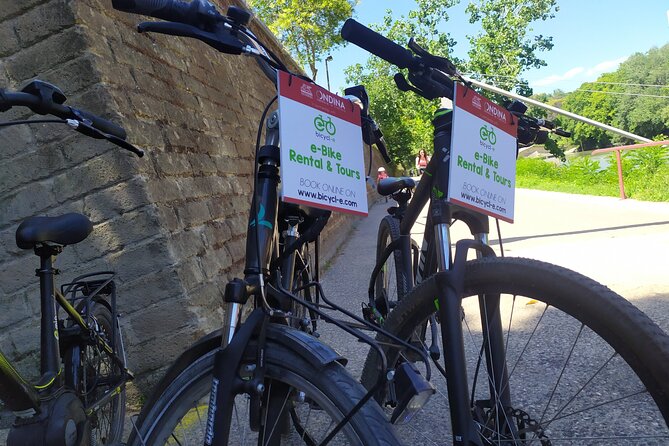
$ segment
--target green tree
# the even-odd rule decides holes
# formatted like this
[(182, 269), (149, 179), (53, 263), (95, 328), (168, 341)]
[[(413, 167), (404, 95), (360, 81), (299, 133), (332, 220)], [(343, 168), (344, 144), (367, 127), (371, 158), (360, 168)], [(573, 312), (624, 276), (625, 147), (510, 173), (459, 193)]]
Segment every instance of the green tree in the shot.
[[(390, 154), (394, 162), (408, 168), (413, 166), (414, 158), (420, 149), (430, 150), (432, 146), (432, 136), (431, 117), (438, 105), (438, 101), (427, 101), (417, 95), (404, 93), (396, 88), (393, 77), (400, 70), (377, 57), (370, 56), (364, 65), (358, 64), (346, 69), (347, 83), (365, 85), (370, 98), (371, 113), (379, 124), (389, 145)], [(404, 46), (412, 36), (416, 38), (422, 46), (435, 54), (447, 57), (449, 51), (455, 44), (448, 34), (439, 31), (439, 26), (448, 20), (447, 10), (459, 0), (417, 0), (418, 8), (409, 12), (407, 16), (394, 20), (391, 11), (387, 10), (382, 24), (373, 27), (388, 38)]]
[[(618, 84), (624, 80), (614, 73), (607, 73), (599, 77), (598, 82), (608, 82), (603, 84), (586, 83), (581, 85), (580, 89), (566, 96), (563, 102), (564, 109), (610, 125), (615, 125), (615, 116), (619, 101), (619, 97), (616, 93), (620, 92), (621, 88)], [(611, 145), (613, 134), (592, 125), (569, 119), (561, 120), (566, 130), (572, 132), (572, 140), (584, 150), (590, 150), (597, 147), (605, 147)]]
[[(552, 47), (550, 38), (541, 36), (529, 37), (530, 31), (529, 25), (532, 21), (549, 19), (557, 9), (554, 0), (485, 0), (467, 7), (471, 23), (480, 23), (483, 32), (469, 40), (472, 45), (468, 61), (454, 60), (461, 69), (489, 75), (508, 75), (515, 79), (526, 69), (544, 64), (537, 54)], [(364, 65), (359, 64), (346, 70), (347, 82), (364, 83), (369, 93), (372, 113), (386, 136), (393, 160), (406, 166), (413, 166), (413, 158), (420, 148), (432, 148), (431, 116), (439, 101), (429, 102), (413, 94), (400, 92), (395, 86), (393, 76), (398, 70), (378, 58), (371, 56)], [(373, 28), (405, 47), (409, 37), (414, 37), (420, 44), (434, 54), (447, 57), (456, 43), (449, 35), (441, 30), (447, 28), (448, 10), (460, 0), (416, 0), (417, 8), (404, 17), (393, 19), (392, 12), (388, 10), (382, 24)], [(515, 82), (510, 85), (503, 82), (502, 87), (517, 88), (527, 93), (526, 83)]]
[(519, 77), (527, 68), (539, 68), (546, 65), (545, 61), (538, 57), (538, 52), (552, 50), (552, 38), (539, 35), (528, 36), (532, 30), (530, 23), (539, 20), (543, 21), (553, 18), (558, 9), (555, 0), (480, 0), (471, 2), (466, 8), (470, 23), (480, 23), (481, 31), (474, 36), (468, 36), (470, 46), (467, 70), (476, 73), (493, 76), (495, 84), (501, 88), (508, 90), (516, 89), (518, 93), (529, 96), (532, 92), (527, 83)]
[(318, 71), (315, 65), (336, 46), (340, 45), (344, 42), (339, 35), (339, 30), (344, 21), (352, 15), (357, 0), (247, 0), (249, 4), (257, 15), (288, 49), (301, 65), (308, 66), (315, 81)]
[[(568, 94), (562, 102), (563, 107), (567, 110), (629, 131), (648, 138), (653, 138), (657, 135), (669, 133), (669, 66), (669, 43), (660, 48), (654, 48), (645, 53), (637, 53), (621, 64), (615, 72), (602, 74), (596, 82), (584, 83), (575, 91)], [(579, 122), (563, 119), (562, 122), (565, 128), (573, 133), (572, 139), (584, 149), (591, 149), (630, 141), (624, 138)]]

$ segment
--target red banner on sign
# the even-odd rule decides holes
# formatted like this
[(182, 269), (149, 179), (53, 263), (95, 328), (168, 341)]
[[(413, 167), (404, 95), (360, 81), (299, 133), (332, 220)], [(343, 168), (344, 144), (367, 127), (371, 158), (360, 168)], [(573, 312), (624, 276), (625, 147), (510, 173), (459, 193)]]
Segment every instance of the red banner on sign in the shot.
[(281, 96), (291, 99), (339, 118), (360, 126), (361, 122), (360, 108), (350, 101), (330, 92), (316, 84), (310, 83), (294, 75), (279, 70), (279, 92)]
[(509, 134), (515, 138), (517, 135), (517, 120), (512, 116), (510, 112), (499, 105), (492, 102), (483, 96), (477, 93), (473, 90), (463, 85), (458, 85), (457, 91), (458, 96), (456, 99), (457, 107), (461, 108), (493, 125), (497, 128)]

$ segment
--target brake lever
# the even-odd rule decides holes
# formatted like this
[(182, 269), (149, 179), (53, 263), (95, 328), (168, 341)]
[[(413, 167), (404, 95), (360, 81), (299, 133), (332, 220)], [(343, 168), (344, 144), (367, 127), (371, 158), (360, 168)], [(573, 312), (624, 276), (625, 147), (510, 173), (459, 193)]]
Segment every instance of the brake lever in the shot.
[(68, 119), (64, 121), (72, 128), (78, 132), (90, 137), (97, 139), (105, 139), (112, 143), (133, 153), (140, 157), (144, 157), (144, 151), (138, 148), (126, 141), (113, 135), (105, 133), (86, 123), (75, 119)]
[(410, 38), (408, 46), (413, 52), (422, 58), (427, 66), (442, 71), (450, 76), (461, 76), (456, 67), (449, 59), (439, 56), (433, 55), (423, 48), (412, 38)]
[[(246, 45), (219, 27), (220, 32), (215, 33), (204, 31), (194, 26), (176, 22), (142, 22), (137, 27), (138, 33), (152, 32), (182, 37), (187, 37), (194, 38), (203, 42), (221, 52), (234, 55), (240, 55), (244, 50)], [(225, 28), (225, 25), (220, 26)]]
[(425, 97), (423, 92), (417, 88), (411, 85), (406, 79), (402, 73), (396, 73), (393, 79), (394, 79), (397, 88), (401, 91), (405, 92), (410, 91), (422, 97)]

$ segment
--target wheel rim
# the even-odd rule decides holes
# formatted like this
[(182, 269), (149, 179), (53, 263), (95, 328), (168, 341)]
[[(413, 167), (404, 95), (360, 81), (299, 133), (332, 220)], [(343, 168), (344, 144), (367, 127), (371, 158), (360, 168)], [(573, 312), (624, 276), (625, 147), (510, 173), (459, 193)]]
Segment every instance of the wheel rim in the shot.
[[(278, 422), (266, 427), (264, 434), (267, 439), (277, 428), (282, 432), (280, 444), (291, 445), (318, 444), (324, 440), (343, 417), (333, 402), (329, 399), (313, 385), (296, 374), (282, 369), (279, 377), (273, 375), (274, 380), (265, 380), (266, 395), (276, 391), (276, 387), (289, 383), (289, 392), (280, 400), (279, 405), (287, 409), (282, 426)], [(192, 395), (178, 415), (165, 415), (167, 419), (160, 428), (162, 432), (152, 444), (180, 445), (203, 444), (205, 436), (207, 415), (209, 403), (209, 391), (211, 387), (208, 370), (205, 374), (199, 377), (197, 384), (189, 391)], [(236, 396), (231, 423), (229, 445), (257, 445), (259, 433), (252, 430), (249, 425), (249, 411), (250, 397), (246, 393)], [(327, 444), (338, 445), (361, 444), (349, 423)]]
[[(376, 293), (377, 297), (383, 296), (384, 292), (388, 303), (397, 302), (399, 297), (398, 294), (396, 268), (395, 259), (395, 255), (393, 252), (386, 260), (379, 274), (379, 280), (377, 280), (377, 286)], [(387, 234), (382, 246), (387, 246), (392, 242), (390, 234)]]
[[(472, 410), (481, 432), (484, 444), (584, 444), (593, 445), (666, 444), (669, 440), (669, 432), (659, 410), (641, 381), (619, 354), (593, 331), (562, 311), (532, 298), (515, 295), (501, 295), (501, 315), (512, 403), (503, 411), (495, 411), (490, 403), (490, 375), (486, 369), (484, 357), (482, 321), (478, 299), (474, 296), (463, 300), (464, 319), (463, 324)], [(452, 438), (449, 428), (435, 436), (435, 425), (450, 425), (443, 417), (449, 413), (445, 380), (433, 366), (433, 383), (438, 391), (411, 423), (399, 429), (404, 440), (417, 444), (442, 444), (433, 438)], [(423, 336), (423, 347), (427, 349), (431, 342), (430, 330), (420, 323), (413, 333)], [(417, 364), (423, 374), (425, 370), (424, 364)]]
[[(96, 345), (89, 345), (83, 350), (82, 361), (84, 368), (82, 387), (85, 393), (84, 398), (86, 405), (92, 404), (103, 395), (110, 390), (110, 380), (121, 373), (119, 367), (113, 363), (110, 357)], [(115, 444), (119, 439), (118, 419), (121, 415), (118, 410), (122, 409), (118, 396), (117, 396), (91, 414), (91, 443), (97, 445)], [(110, 323), (105, 314), (91, 317), (91, 322), (95, 332), (110, 345), (111, 328)]]

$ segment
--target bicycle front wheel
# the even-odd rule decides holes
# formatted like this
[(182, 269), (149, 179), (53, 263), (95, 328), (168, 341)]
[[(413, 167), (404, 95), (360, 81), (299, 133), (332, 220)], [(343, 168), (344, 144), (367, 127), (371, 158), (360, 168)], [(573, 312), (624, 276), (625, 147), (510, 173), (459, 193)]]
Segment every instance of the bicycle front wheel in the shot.
[[(249, 425), (249, 397), (243, 393), (235, 398), (228, 445), (266, 444), (257, 437), (270, 438), (277, 429), (281, 434), (281, 444), (290, 445), (320, 444), (365, 394), (363, 387), (352, 378), (339, 363), (331, 363), (319, 369), (295, 353), (278, 344), (271, 343), (266, 350), (267, 358), (265, 397), (270, 399), (274, 391), (284, 400), (279, 406), (285, 409), (285, 415), (273, 426), (267, 426), (264, 432), (258, 432)], [(138, 439), (135, 431), (128, 444), (137, 445), (202, 445), (204, 441), (215, 351), (207, 353), (189, 365), (164, 391), (154, 406), (150, 408), (139, 429), (143, 442)], [(353, 418), (328, 444), (335, 445), (399, 445), (393, 429), (378, 406), (372, 399)], [(254, 350), (250, 349), (240, 369), (242, 377), (247, 366), (255, 363)]]
[[(644, 314), (624, 299), (602, 285), (575, 272), (539, 261), (509, 258), (494, 258), (468, 262), (466, 269), (463, 326), (471, 407), (469, 409), (478, 427), (483, 444), (661, 445), (669, 442), (669, 337)], [(449, 410), (445, 378), (432, 367), (436, 393), (418, 415), (398, 433), (407, 441), (412, 438), (412, 444), (450, 444), (451, 432), (445, 421)], [(431, 330), (424, 330), (425, 323), (435, 311), (435, 296), (426, 292), (427, 286), (419, 285), (406, 296), (390, 314), (384, 328), (404, 339), (421, 339), (424, 347), (431, 344)], [(510, 393), (510, 402), (500, 410), (499, 398), (492, 389), (487, 346), (495, 342), (485, 337), (484, 325), (495, 318), (501, 321), (501, 343), (508, 382), (502, 391)], [(379, 373), (377, 356), (370, 352), (363, 373), (363, 384), (369, 387)], [(416, 359), (396, 349), (385, 347), (389, 365)], [(485, 301), (500, 301), (496, 315), (486, 314)], [(414, 363), (420, 369), (424, 370), (424, 364)]]

